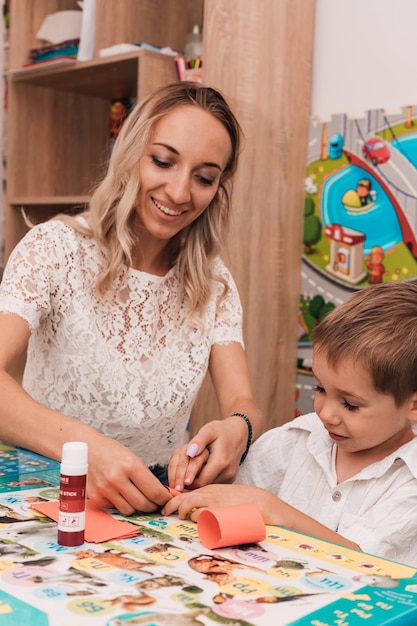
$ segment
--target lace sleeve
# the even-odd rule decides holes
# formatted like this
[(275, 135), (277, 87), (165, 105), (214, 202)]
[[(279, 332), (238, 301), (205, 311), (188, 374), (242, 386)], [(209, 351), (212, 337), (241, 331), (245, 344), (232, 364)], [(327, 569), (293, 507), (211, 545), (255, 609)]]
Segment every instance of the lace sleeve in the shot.
[(213, 340), (213, 344), (224, 344), (232, 342), (238, 342), (244, 347), (242, 328), (242, 307), (237, 287), (231, 274), (222, 261), (218, 258), (215, 270), (228, 282), (229, 290), (225, 298), (220, 300), (217, 305), (217, 309)]
[(51, 277), (54, 276), (55, 283), (59, 278), (59, 272), (62, 265), (62, 246), (59, 241), (59, 232), (68, 227), (58, 222), (39, 225), (32, 228), (13, 250), (6, 265), (0, 287), (0, 311), (4, 313), (15, 313), (27, 321), (31, 331), (38, 325), (41, 317), (48, 314), (50, 307), (50, 291), (52, 287)]

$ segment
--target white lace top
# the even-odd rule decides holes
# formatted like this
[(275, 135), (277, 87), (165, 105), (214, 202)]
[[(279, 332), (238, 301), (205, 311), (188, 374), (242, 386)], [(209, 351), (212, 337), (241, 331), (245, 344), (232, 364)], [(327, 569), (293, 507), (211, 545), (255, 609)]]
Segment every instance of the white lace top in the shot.
[(0, 287), (0, 311), (17, 314), (28, 322), (31, 332), (23, 386), (35, 399), (51, 408), (78, 419), (128, 446), (148, 464), (166, 463), (175, 448), (183, 444), (192, 406), (207, 370), (211, 347), (215, 343), (242, 342), (242, 320), (240, 300), (232, 277), (220, 259), (215, 260), (215, 272), (225, 277), (230, 287), (228, 295), (221, 301), (222, 285), (216, 281), (204, 321), (204, 334), (195, 330), (187, 333), (184, 324), (184, 308), (177, 307), (178, 279), (177, 270), (174, 266), (163, 278), (130, 268), (117, 280), (115, 292), (103, 299), (94, 294), (95, 281), (103, 262), (103, 257), (94, 240), (75, 232), (71, 227), (59, 221), (50, 221), (34, 227), (17, 246), (9, 259)]

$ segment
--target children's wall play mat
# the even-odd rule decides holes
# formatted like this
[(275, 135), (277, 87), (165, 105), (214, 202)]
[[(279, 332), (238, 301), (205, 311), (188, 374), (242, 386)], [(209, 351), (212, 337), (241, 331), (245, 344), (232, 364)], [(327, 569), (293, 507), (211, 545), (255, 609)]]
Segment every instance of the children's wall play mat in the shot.
[(387, 115), (381, 110), (368, 111), (362, 119), (352, 119), (346, 114), (337, 115), (327, 122), (311, 121), (305, 186), (302, 276), (299, 315), (299, 335), (297, 409), (302, 413), (312, 410), (311, 344), (310, 339), (311, 329), (333, 308), (345, 300), (352, 291), (377, 283), (413, 279), (417, 274), (417, 107), (407, 106), (398, 115)]

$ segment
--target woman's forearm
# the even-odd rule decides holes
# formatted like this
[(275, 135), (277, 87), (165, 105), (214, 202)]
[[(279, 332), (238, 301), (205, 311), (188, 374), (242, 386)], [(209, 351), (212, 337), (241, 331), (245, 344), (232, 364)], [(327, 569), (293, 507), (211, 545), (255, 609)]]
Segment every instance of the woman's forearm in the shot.
[(30, 449), (50, 458), (60, 459), (63, 442), (80, 439), (84, 441), (91, 442), (100, 437), (99, 433), (92, 428), (70, 417), (52, 410), (37, 402), (4, 370), (0, 370), (0, 395), (1, 399), (0, 418), (0, 439), (6, 443)]
[(224, 417), (236, 416), (243, 418), (238, 414), (242, 414), (250, 420), (252, 435), (252, 443), (263, 433), (263, 418), (260, 410), (252, 398), (239, 398), (229, 405), (227, 413)]

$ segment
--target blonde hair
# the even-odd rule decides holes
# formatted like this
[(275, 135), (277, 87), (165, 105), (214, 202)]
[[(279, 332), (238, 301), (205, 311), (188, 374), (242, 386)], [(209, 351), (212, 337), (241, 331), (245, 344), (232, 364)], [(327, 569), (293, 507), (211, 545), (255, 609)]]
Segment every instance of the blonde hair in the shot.
[(196, 106), (210, 113), (223, 124), (231, 140), (231, 152), (214, 198), (204, 212), (185, 229), (172, 238), (169, 249), (170, 263), (178, 265), (180, 280), (180, 302), (187, 296), (187, 316), (195, 320), (201, 318), (212, 292), (212, 280), (219, 280), (223, 285), (225, 294), (227, 289), (224, 279), (212, 274), (212, 261), (222, 251), (230, 220), (230, 198), (233, 176), (236, 171), (242, 136), (240, 126), (224, 98), (218, 90), (185, 80), (164, 86), (135, 106), (123, 126), (113, 148), (106, 174), (93, 191), (88, 210), (84, 214), (88, 219), (88, 229), (71, 218), (59, 216), (80, 232), (95, 238), (107, 259), (106, 266), (97, 279), (97, 290), (102, 296), (109, 289), (124, 267), (131, 265), (133, 248), (139, 244), (133, 235), (133, 225), (136, 218), (136, 204), (139, 191), (138, 162), (148, 146), (154, 126), (158, 120), (180, 106)]
[(381, 283), (364, 288), (356, 292), (324, 318), (315, 328), (312, 335), (314, 351), (318, 353), (324, 353), (331, 367), (343, 367), (343, 359), (352, 359), (363, 366), (369, 371), (375, 388), (378, 392), (393, 396), (397, 406), (401, 406), (417, 389), (417, 279), (392, 283)]

